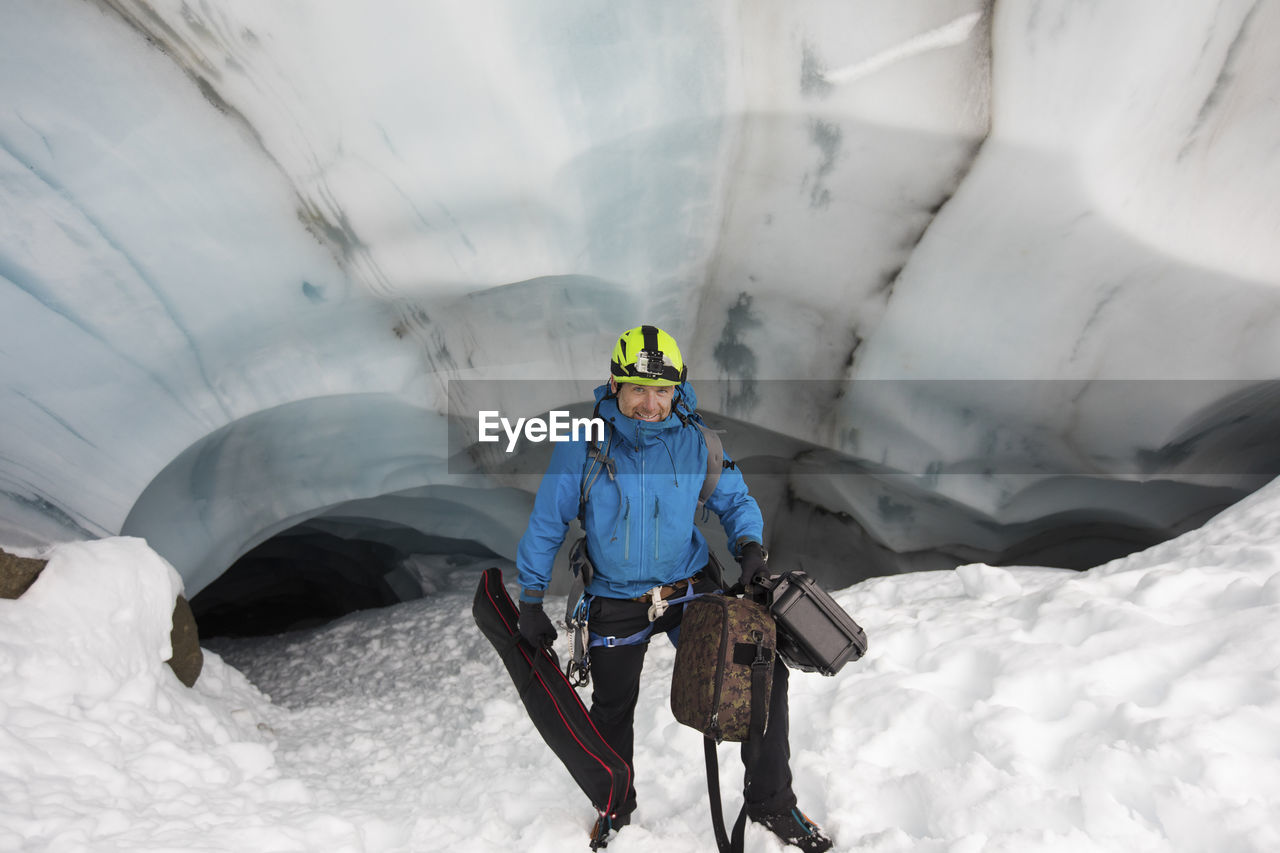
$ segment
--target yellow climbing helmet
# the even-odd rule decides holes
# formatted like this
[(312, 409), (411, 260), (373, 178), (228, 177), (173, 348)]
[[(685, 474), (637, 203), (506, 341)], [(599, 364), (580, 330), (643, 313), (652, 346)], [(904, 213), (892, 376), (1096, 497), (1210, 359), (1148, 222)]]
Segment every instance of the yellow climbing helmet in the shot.
[(687, 371), (677, 344), (673, 337), (666, 332), (652, 325), (642, 325), (624, 332), (617, 341), (611, 359), (611, 374), (616, 381), (653, 386), (675, 386), (685, 381)]

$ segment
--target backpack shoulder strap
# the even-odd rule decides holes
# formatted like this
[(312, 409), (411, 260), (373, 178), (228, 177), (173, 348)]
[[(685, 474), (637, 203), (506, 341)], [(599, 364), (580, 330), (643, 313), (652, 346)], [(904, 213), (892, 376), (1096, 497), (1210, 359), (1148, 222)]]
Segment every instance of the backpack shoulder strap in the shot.
[(587, 455), (590, 460), (590, 464), (580, 483), (580, 498), (577, 518), (580, 525), (585, 526), (585, 509), (592, 488), (602, 469), (607, 470), (611, 481), (616, 475), (616, 465), (613, 459), (607, 455), (612, 442), (613, 432), (611, 427), (603, 449), (594, 440), (588, 444)]
[(691, 421), (698, 427), (701, 432), (708, 450), (706, 476), (698, 497), (696, 515), (698, 510), (702, 510), (707, 500), (714, 492), (717, 487), (722, 470), (725, 466), (723, 446), (717, 430), (711, 429), (698, 420)]
[[(695, 516), (704, 509), (706, 502), (716, 489), (723, 469), (734, 466), (732, 462), (725, 462), (722, 442), (717, 431), (707, 426), (695, 417), (688, 419), (702, 434), (707, 450), (707, 470), (697, 501)], [(594, 442), (589, 443), (587, 453), (590, 464), (581, 481), (578, 519), (580, 524), (584, 524), (585, 507), (592, 488), (602, 469), (607, 470), (610, 479), (614, 479), (616, 470), (615, 463), (607, 454), (612, 443), (613, 435), (612, 428), (603, 448)]]

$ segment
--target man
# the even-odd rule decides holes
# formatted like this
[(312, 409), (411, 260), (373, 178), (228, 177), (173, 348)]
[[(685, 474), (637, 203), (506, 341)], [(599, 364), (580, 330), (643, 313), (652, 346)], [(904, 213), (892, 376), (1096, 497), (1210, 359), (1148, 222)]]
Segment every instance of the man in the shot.
[[(692, 415), (697, 403), (677, 343), (667, 332), (650, 325), (625, 331), (614, 346), (608, 383), (596, 389), (596, 414), (608, 424), (605, 444), (594, 446), (586, 440), (556, 444), (517, 555), (520, 596), (518, 630), (534, 647), (550, 646), (557, 634), (541, 603), (570, 521), (580, 513), (593, 574), (586, 586), (591, 634), (619, 638), (619, 644), (595, 646), (590, 653), (593, 689), (591, 719), (613, 749), (631, 765), (633, 756), (633, 722), (649, 632), (677, 629), (684, 609), (678, 604), (663, 608), (663, 601), (716, 590), (718, 584), (708, 571), (708, 545), (693, 521), (707, 470), (707, 445)], [(833, 842), (797, 809), (789, 765), (787, 668), (776, 661), (768, 729), (762, 742), (743, 744), (747, 816), (805, 851), (827, 851)], [(726, 466), (705, 505), (719, 517), (747, 585), (766, 572), (762, 516), (739, 471)], [(634, 787), (616, 813), (600, 815), (592, 834), (593, 846), (602, 846), (612, 833), (629, 824), (637, 802)], [(584, 481), (591, 487), (583, 500)]]

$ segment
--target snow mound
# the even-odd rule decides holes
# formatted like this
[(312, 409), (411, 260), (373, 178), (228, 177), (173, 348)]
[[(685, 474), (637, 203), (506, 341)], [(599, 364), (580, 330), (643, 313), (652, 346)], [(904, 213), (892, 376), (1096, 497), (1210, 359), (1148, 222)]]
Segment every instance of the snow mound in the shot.
[(1280, 491), (1274, 483), (1197, 530), (1136, 555), (1082, 573), (1034, 568), (961, 567), (958, 571), (869, 580), (836, 596), (868, 630), (872, 648), (849, 677), (800, 684), (796, 713), (819, 731), (826, 727), (838, 758), (800, 754), (826, 771), (825, 807), (840, 838), (865, 851), (1024, 851), (1028, 850), (1247, 851), (1278, 849), (1280, 828), (1275, 807), (1280, 791), (1280, 678), (1274, 660), (1280, 631)]
[(336, 819), (318, 820), (305, 812), (310, 792), (277, 771), (271, 732), (264, 723), (270, 702), (240, 674), (210, 652), (195, 688), (184, 687), (164, 661), (170, 657), (169, 634), (174, 599), (182, 590), (181, 577), (140, 539), (118, 538), (57, 546), (35, 584), (20, 599), (0, 601), (0, 850), (98, 851), (362, 849), (356, 832)]

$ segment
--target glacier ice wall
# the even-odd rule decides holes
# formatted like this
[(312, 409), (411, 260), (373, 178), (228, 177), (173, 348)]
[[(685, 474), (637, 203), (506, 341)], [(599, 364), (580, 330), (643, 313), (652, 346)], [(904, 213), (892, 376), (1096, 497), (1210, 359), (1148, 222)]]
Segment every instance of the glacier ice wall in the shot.
[(448, 387), (459, 379), (506, 382), (509, 414), (526, 416), (587, 399), (539, 398), (523, 380), (599, 378), (614, 335), (639, 321), (664, 325), (680, 339), (708, 415), (720, 422), (767, 510), (774, 553), (868, 575), (971, 559), (1058, 559), (1087, 539), (1135, 548), (1196, 522), (1277, 474), (1280, 358), (1280, 53), (1280, 3), (1269, 0), (996, 3), (966, 0), (859, 3), (518, 2), (11, 0), (0, 14), (0, 543), (19, 548), (123, 532), (147, 537), (197, 592), (254, 545), (309, 519), (344, 519), (371, 537), (393, 524), (512, 555), (546, 447), (494, 461), (450, 437)]

